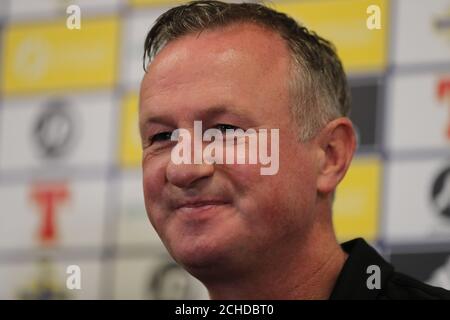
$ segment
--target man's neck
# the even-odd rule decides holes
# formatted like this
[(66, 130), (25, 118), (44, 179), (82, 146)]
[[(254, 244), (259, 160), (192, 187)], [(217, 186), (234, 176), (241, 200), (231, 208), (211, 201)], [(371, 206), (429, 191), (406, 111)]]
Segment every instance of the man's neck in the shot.
[(243, 276), (207, 284), (211, 299), (217, 300), (238, 299), (268, 299), (272, 300), (283, 299), (328, 299), (333, 289), (338, 276), (348, 256), (341, 248), (332, 234), (327, 239), (322, 232), (321, 237), (311, 237), (292, 255), (284, 253), (273, 257), (273, 259), (263, 266), (258, 266), (250, 273)]

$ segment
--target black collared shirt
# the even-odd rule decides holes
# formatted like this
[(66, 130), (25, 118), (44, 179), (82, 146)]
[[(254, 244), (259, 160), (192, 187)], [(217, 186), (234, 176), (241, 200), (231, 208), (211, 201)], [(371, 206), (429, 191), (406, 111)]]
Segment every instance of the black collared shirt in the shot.
[[(450, 299), (450, 292), (441, 288), (433, 287), (426, 284), (401, 273), (395, 272), (393, 266), (386, 261), (369, 245), (363, 239), (359, 238), (342, 244), (342, 248), (349, 255), (339, 275), (334, 288), (330, 297), (331, 300), (355, 299), (374, 300), (413, 299)], [(379, 281), (371, 281), (378, 277), (379, 275)], [(368, 268), (369, 266), (376, 266)]]

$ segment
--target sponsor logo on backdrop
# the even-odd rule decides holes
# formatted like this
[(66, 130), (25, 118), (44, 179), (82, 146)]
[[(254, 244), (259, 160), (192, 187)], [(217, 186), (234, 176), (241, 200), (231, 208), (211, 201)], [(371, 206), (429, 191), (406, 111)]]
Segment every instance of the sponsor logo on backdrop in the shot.
[(26, 284), (21, 288), (17, 290), (16, 299), (35, 300), (59, 300), (72, 298), (61, 284), (64, 283), (63, 278), (58, 275), (54, 268), (50, 259), (46, 258), (43, 258), (37, 262), (37, 273), (30, 279), (28, 279)]
[(49, 67), (50, 45), (47, 40), (37, 36), (33, 38), (30, 37), (26, 38), (18, 45), (16, 58), (14, 60), (13, 69), (15, 74), (24, 78), (24, 81), (37, 81), (46, 73)]
[(114, 17), (83, 20), (83, 29), (74, 31), (67, 28), (65, 22), (59, 20), (36, 23), (22, 23), (8, 25), (4, 32), (1, 58), (2, 62), (1, 77), (8, 80), (1, 82), (1, 89), (4, 95), (14, 95), (26, 93), (43, 91), (47, 92), (57, 89), (102, 88), (114, 85), (117, 77), (116, 67), (117, 69), (119, 19)]
[(433, 205), (436, 211), (440, 216), (445, 218), (450, 221), (450, 165), (438, 173), (436, 177), (433, 182), (431, 193), (431, 197)]
[(59, 237), (57, 220), (58, 218), (58, 214), (60, 207), (68, 202), (70, 198), (70, 192), (66, 184), (62, 182), (60, 183), (37, 183), (33, 185), (30, 195), (31, 199), (36, 205), (39, 216), (40, 223), (37, 227), (37, 238), (40, 245), (44, 245), (46, 246), (55, 244)]
[(439, 80), (437, 87), (437, 94), (438, 100), (443, 102), (444, 107), (446, 107), (448, 111), (447, 129), (446, 127), (445, 129), (445, 133), (444, 133), (448, 141), (450, 142), (450, 77)]
[(69, 153), (73, 148), (74, 143), (76, 139), (76, 124), (73, 112), (64, 100), (51, 100), (48, 104), (38, 116), (33, 126), (31, 136), (40, 154), (40, 155), (48, 159), (54, 159), (59, 158)]

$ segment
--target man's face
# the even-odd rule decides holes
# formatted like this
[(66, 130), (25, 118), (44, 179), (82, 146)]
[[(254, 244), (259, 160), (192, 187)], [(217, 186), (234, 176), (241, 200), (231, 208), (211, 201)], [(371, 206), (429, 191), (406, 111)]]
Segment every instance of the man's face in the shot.
[[(298, 143), (295, 124), (290, 112), (289, 76), (290, 58), (288, 48), (279, 36), (256, 26), (246, 24), (234, 26), (182, 37), (170, 43), (156, 56), (143, 80), (140, 95), (140, 128), (143, 141), (143, 183), (146, 209), (152, 224), (174, 258), (192, 272), (214, 268), (245, 268), (264, 258), (268, 259), (293, 243), (300, 241), (312, 224), (316, 190), (316, 176), (315, 149), (313, 145)], [(202, 121), (203, 129), (223, 128), (260, 129), (279, 129), (279, 169), (276, 175), (260, 175), (261, 164), (174, 164), (171, 160), (171, 150), (177, 142), (170, 141), (170, 133), (177, 128), (183, 128), (193, 132), (194, 121)]]

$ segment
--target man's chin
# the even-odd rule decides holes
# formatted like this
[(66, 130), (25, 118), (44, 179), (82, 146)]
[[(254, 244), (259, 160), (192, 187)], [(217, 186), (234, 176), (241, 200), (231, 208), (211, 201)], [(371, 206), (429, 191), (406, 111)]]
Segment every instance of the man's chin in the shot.
[(186, 245), (181, 248), (176, 248), (172, 252), (173, 258), (194, 276), (198, 277), (202, 275), (212, 274), (214, 272), (223, 272), (226, 267), (233, 259), (230, 250), (226, 250), (224, 247), (214, 246), (210, 245), (198, 246), (192, 246)]
[(178, 262), (186, 266), (198, 267), (214, 265), (224, 260), (226, 254), (220, 248), (208, 246), (204, 246), (200, 247), (196, 246), (185, 248), (176, 251), (174, 254), (175, 257)]

